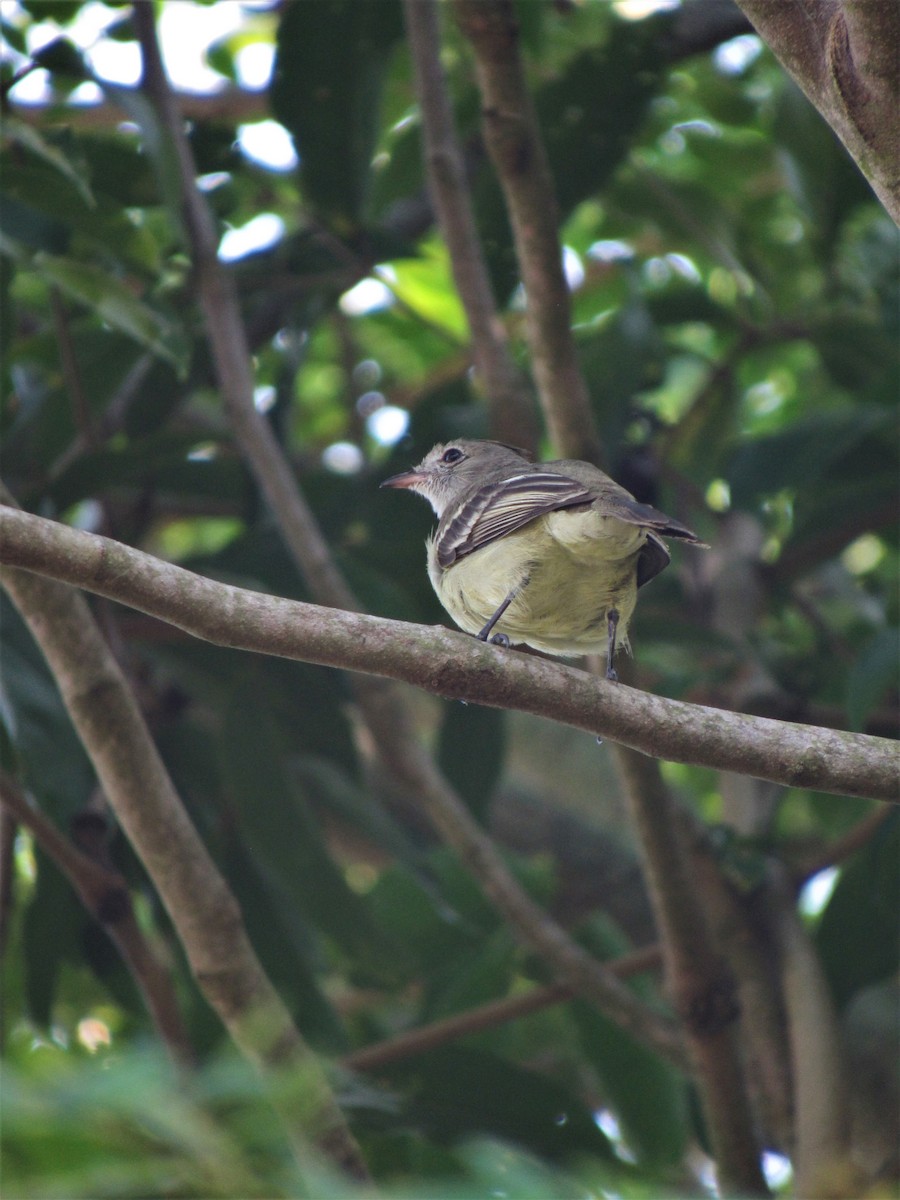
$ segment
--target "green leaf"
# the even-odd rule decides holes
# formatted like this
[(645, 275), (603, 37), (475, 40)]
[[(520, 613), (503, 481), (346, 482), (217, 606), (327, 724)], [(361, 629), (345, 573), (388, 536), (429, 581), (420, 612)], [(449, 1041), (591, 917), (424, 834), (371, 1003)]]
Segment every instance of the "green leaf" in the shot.
[(363, 900), (347, 886), (344, 877), (331, 857), (319, 825), (288, 768), (288, 741), (269, 703), (264, 684), (264, 668), (247, 668), (236, 677), (222, 720), (220, 756), (228, 794), (239, 816), (242, 835), (262, 871), (272, 875), (297, 916), (304, 916), (326, 932), (370, 970), (379, 970), (390, 960), (385, 940), (379, 933)]
[(869, 843), (844, 868), (817, 926), (814, 937), (836, 1004), (842, 1010), (858, 991), (893, 974), (900, 964), (900, 812), (893, 812)]
[(72, 162), (61, 149), (56, 146), (36, 128), (15, 117), (7, 116), (3, 125), (5, 137), (16, 143), (58, 171), (79, 193), (86, 204), (90, 207), (94, 207), (96, 203), (88, 183), (85, 178), (83, 166)]
[(869, 715), (885, 697), (889, 690), (897, 685), (900, 660), (900, 629), (895, 627), (878, 630), (862, 649), (852, 667), (848, 678), (846, 707), (849, 726), (852, 730), (862, 731)]
[(71, 886), (54, 863), (36, 846), (37, 878), (34, 893), (25, 912), (23, 934), (25, 961), (25, 991), (29, 1014), (36, 1023), (45, 1028), (51, 1024), (60, 971), (64, 963), (75, 959), (81, 932), (85, 923), (85, 914)]
[[(600, 1077), (605, 1095), (619, 1122), (626, 1145), (644, 1166), (654, 1171), (673, 1166), (683, 1159), (690, 1132), (684, 1079), (675, 1069), (602, 1015), (595, 1007), (578, 1000), (572, 1002), (572, 1011), (586, 1057)], [(621, 934), (606, 917), (594, 916), (589, 925), (589, 940), (593, 951), (605, 959), (623, 953), (629, 946)], [(646, 983), (637, 980), (630, 986), (648, 999), (652, 991)]]
[(485, 818), (486, 808), (504, 768), (506, 745), (506, 728), (505, 715), (502, 710), (450, 701), (446, 706), (439, 737), (438, 760), (442, 771), (448, 780), (457, 790), (475, 815), (481, 819)]
[(371, 186), (371, 162), (378, 136), (378, 120), (384, 76), (391, 55), (403, 32), (401, 8), (397, 0), (317, 0), (316, 4), (302, 3), (285, 6), (279, 28), (275, 69), (270, 96), (275, 117), (293, 134), (301, 161), (300, 172), (303, 189), (311, 205), (339, 233), (349, 233), (364, 218)]
[(86, 66), (81, 53), (70, 39), (57, 37), (33, 53), (32, 58), (37, 65), (56, 75), (78, 82), (90, 79), (91, 75)]
[(129, 336), (171, 363), (182, 377), (187, 371), (189, 350), (186, 334), (170, 320), (137, 298), (125, 283), (99, 268), (74, 260), (38, 252), (33, 258), (33, 265), (40, 275), (69, 296), (90, 308), (100, 319)]
[(587, 1155), (610, 1164), (617, 1162), (611, 1148), (586, 1105), (568, 1089), (550, 1079), (483, 1050), (473, 1050), (456, 1046), (430, 1052), (410, 1062), (401, 1062), (381, 1069), (390, 1081), (407, 1089), (405, 1119), (443, 1144), (476, 1134), (501, 1138), (554, 1162)]

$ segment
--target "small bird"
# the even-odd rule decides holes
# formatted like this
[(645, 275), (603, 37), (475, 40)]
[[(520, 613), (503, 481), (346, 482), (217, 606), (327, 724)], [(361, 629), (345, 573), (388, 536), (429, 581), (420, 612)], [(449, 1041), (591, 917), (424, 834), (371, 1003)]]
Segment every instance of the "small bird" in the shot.
[(381, 487), (406, 488), (427, 498), (439, 520), (436, 531), (427, 541), (428, 574), (442, 605), (461, 629), (496, 644), (522, 643), (549, 654), (569, 656), (607, 652), (607, 679), (618, 679), (612, 663), (618, 646), (630, 649), (627, 633), (639, 589), (662, 571), (671, 559), (661, 534), (705, 546), (690, 529), (637, 499), (592, 464), (572, 459), (535, 464), (526, 452), (499, 442), (460, 438), (434, 447), (414, 469), (385, 479)]

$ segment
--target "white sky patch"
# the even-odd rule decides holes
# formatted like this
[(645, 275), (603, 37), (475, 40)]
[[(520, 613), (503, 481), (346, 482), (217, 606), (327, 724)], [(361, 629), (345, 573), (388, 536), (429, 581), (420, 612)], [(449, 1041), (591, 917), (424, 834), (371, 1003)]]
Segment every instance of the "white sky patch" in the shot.
[(626, 242), (616, 239), (602, 239), (593, 243), (588, 250), (588, 256), (595, 261), (609, 263), (632, 260), (635, 255), (633, 248)]
[(570, 290), (574, 291), (583, 284), (585, 276), (584, 267), (580, 255), (571, 247), (563, 245), (563, 270)]
[(238, 78), (242, 86), (258, 90), (267, 87), (270, 82), (274, 65), (275, 49), (274, 44), (263, 42), (252, 42), (240, 48), (235, 55), (235, 65)]
[(323, 465), (329, 470), (337, 474), (346, 475), (356, 474), (362, 469), (364, 462), (362, 451), (353, 443), (341, 441), (332, 444), (325, 449), (322, 454)]
[(167, 71), (171, 82), (178, 89), (201, 92), (215, 91), (225, 85), (223, 77), (209, 67), (205, 60), (205, 51), (209, 45), (237, 31), (244, 23), (244, 14), (239, 3), (196, 4), (191, 0), (179, 0), (160, 6), (157, 27)]
[(792, 1177), (793, 1173), (790, 1160), (783, 1155), (768, 1151), (764, 1151), (762, 1157), (762, 1167), (767, 1182), (771, 1189), (779, 1189), (788, 1184)]
[(100, 41), (86, 53), (87, 60), (94, 73), (105, 81), (124, 86), (137, 86), (141, 77), (141, 57), (138, 45), (134, 42), (122, 43), (107, 39)]
[(717, 47), (713, 52), (713, 61), (715, 66), (720, 73), (728, 75), (739, 75), (758, 57), (762, 50), (762, 43), (758, 36), (751, 34), (745, 34), (730, 40)]
[(670, 252), (665, 257), (676, 273), (689, 282), (698, 283), (702, 281), (702, 276), (693, 260), (689, 256), (674, 252)]
[(619, 16), (628, 20), (642, 20), (656, 12), (670, 11), (680, 6), (681, 0), (615, 0), (614, 7)]
[(254, 390), (254, 406), (260, 413), (265, 413), (271, 410), (275, 403), (277, 398), (276, 389), (270, 385), (259, 385)]
[(373, 278), (365, 278), (342, 295), (339, 303), (342, 310), (347, 316), (359, 316), (382, 310), (391, 306), (394, 298), (392, 293), (385, 283)]
[(241, 227), (228, 230), (222, 238), (219, 247), (219, 258), (224, 261), (232, 261), (253, 252), (273, 245), (283, 237), (285, 228), (283, 220), (275, 213), (261, 213)]
[(807, 917), (818, 917), (829, 902), (840, 875), (839, 869), (835, 867), (828, 867), (810, 878), (801, 891), (799, 898), (799, 908), (802, 914)]
[(273, 120), (266, 120), (254, 123), (238, 126), (238, 142), (242, 152), (248, 158), (274, 171), (290, 171), (298, 165), (298, 158), (291, 138), (287, 130), (279, 123)]
[(368, 433), (375, 441), (384, 446), (392, 446), (406, 434), (410, 421), (410, 415), (408, 411), (397, 406), (391, 405), (385, 405), (370, 413), (366, 421), (366, 429)]

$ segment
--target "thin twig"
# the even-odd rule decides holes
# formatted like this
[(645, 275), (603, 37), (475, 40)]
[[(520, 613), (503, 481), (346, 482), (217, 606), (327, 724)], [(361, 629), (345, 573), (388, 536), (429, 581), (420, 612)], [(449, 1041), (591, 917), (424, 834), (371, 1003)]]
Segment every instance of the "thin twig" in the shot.
[[(570, 987), (558, 983), (532, 989), (524, 994), (494, 1001), (353, 1052), (342, 1059), (342, 1066), (356, 1070), (373, 1070), (396, 1061), (422, 1054), (452, 1041), (509, 1023), (573, 998), (574, 994)], [(606, 968), (620, 979), (627, 979), (657, 966), (660, 961), (660, 947), (652, 944), (605, 963)]]
[(457, 0), (454, 6), (459, 26), (474, 50), (480, 91), (485, 142), (502, 187), (509, 215), (526, 297), (526, 323), (534, 375), (547, 427), (554, 443), (569, 457), (598, 461), (599, 446), (591, 411), (589, 395), (579, 366), (570, 329), (571, 299), (564, 272), (558, 234), (558, 212), (550, 170), (519, 53), (518, 25), (512, 0)]
[(857, 853), (871, 842), (891, 815), (892, 810), (888, 808), (881, 808), (870, 813), (838, 838), (794, 867), (792, 877), (795, 888), (800, 888), (811, 878), (822, 870), (839, 865)]
[(30, 804), (11, 778), (0, 771), (0, 803), (5, 811), (30, 831), (38, 844), (69, 881), (89, 913), (102, 923), (129, 969), (162, 1041), (176, 1062), (186, 1064), (192, 1062), (194, 1055), (183, 1023), (175, 990), (169, 972), (150, 947), (136, 920), (126, 881), (118, 872), (95, 861), (65, 838), (41, 811)]
[[(0, 960), (6, 949), (15, 899), (13, 880), (15, 868), (15, 842), (18, 829), (18, 823), (12, 814), (0, 806)], [(4, 1041), (0, 1035), (0, 1044)]]
[(430, 194), (449, 253), (455, 285), (467, 315), (477, 376), (488, 401), (491, 436), (534, 450), (538, 441), (534, 409), (526, 393), (525, 383), (510, 354), (506, 331), (496, 307), (477, 232), (463, 157), (458, 140), (440, 57), (440, 18), (437, 0), (404, 0), (404, 9), (420, 107)]
[(76, 429), (81, 435), (87, 448), (94, 448), (97, 443), (95, 424), (84, 389), (70, 326), (69, 317), (58, 287), (50, 287), (50, 302), (63, 376), (66, 384), (66, 389), (74, 407)]

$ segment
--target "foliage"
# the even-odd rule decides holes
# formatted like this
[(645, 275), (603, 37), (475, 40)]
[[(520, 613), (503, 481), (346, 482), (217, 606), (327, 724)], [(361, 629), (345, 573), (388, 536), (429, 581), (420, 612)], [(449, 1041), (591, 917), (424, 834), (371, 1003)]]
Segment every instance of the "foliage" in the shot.
[[(633, 635), (644, 687), (661, 693), (894, 734), (897, 691), (896, 405), (899, 343), (897, 234), (828, 129), (753, 38), (672, 61), (670, 13), (630, 23), (605, 4), (522, 6), (529, 74), (556, 178), (570, 260), (578, 347), (614, 477), (698, 530), (715, 547), (704, 562), (686, 554), (643, 595)], [(427, 623), (444, 619), (423, 572), (427, 509), (376, 486), (446, 436), (487, 432), (486, 406), (469, 379), (465, 324), (425, 202), (421, 143), (399, 3), (321, 2), (257, 8), (209, 56), (233, 80), (249, 35), (276, 50), (270, 108), (294, 136), (300, 167), (276, 172), (250, 156), (229, 120), (193, 123), (191, 148), (223, 234), (273, 212), (284, 233), (231, 263), (256, 361), (258, 394), (340, 565), (367, 612)], [(308, 595), (240, 458), (216, 389), (166, 159), (125, 124), (86, 125), (45, 108), (37, 122), (8, 118), (0, 161), (4, 478), (25, 508), (113, 536), (217, 578), (302, 599)], [(97, 605), (192, 818), (239, 898), (254, 946), (308, 1041), (330, 1057), (524, 989), (542, 975), (463, 872), (373, 771), (342, 680), (326, 670), (217, 650), (108, 605)], [(202, 1067), (185, 1093), (148, 1043), (151, 1025), (120, 961), (52, 864), (21, 834), (4, 972), (7, 1067), (3, 1098), (6, 1191), (29, 1196), (297, 1195), (301, 1185), (256, 1086), (232, 1060), (191, 980), (150, 881), (120, 834), (110, 829), (108, 853), (132, 886), (144, 932), (166, 949)], [(400, 1195), (651, 1195), (655, 1186), (692, 1189), (685, 1150), (703, 1134), (683, 1078), (584, 1005), (568, 1003), (347, 1083), (348, 1109), (375, 1175)], [(537, 794), (592, 832), (623, 841), (616, 801), (597, 805), (597, 770), (608, 778), (605, 747), (561, 754), (505, 713), (422, 702), (421, 733), (478, 819)], [(61, 829), (96, 801), (95, 782), (44, 664), (16, 614), (3, 606), (3, 764)], [(815, 936), (841, 1009), (896, 972), (897, 823), (845, 870)], [(470, 150), (477, 218), (517, 356), (525, 357), (509, 230), (477, 137), (478, 105), (470, 59), (448, 19), (444, 61), (460, 127)], [(840, 835), (868, 812), (863, 804), (790, 791), (761, 837), (787, 859)], [(4, 18), (9, 47), (23, 51), (37, 21), (60, 22), (60, 40), (40, 59), (60, 97), (92, 73), (71, 32), (87, 4), (22, 3)], [(509, 851), (510, 864), (534, 896), (551, 905), (563, 895), (573, 846), (546, 844), (539, 855)], [(704, 773), (672, 767), (667, 776), (707, 819), (723, 818), (721, 793)], [(631, 946), (634, 927), (620, 911), (580, 929), (607, 956)], [(87, 1054), (88, 1021), (100, 1022), (113, 1043)], [(596, 1112), (617, 1120), (626, 1140), (600, 1132)], [(129, 43), (128, 9), (116, 10), (115, 39)], [(105, 85), (105, 104), (146, 102)], [(322, 1175), (318, 1196), (346, 1187)]]

